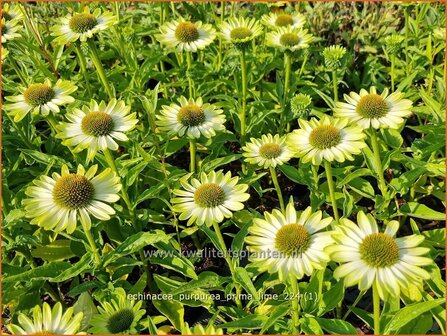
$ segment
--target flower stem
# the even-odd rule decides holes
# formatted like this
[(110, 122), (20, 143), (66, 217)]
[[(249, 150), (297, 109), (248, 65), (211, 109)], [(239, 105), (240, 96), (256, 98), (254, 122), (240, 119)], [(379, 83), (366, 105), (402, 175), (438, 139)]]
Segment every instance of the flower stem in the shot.
[[(125, 202), (131, 217), (134, 224), (135, 225), (137, 225), (137, 223), (134, 210), (127, 192), (126, 188), (123, 186), (121, 190), (121, 195), (124, 201)], [(109, 149), (105, 148), (103, 151), (106, 160), (109, 166), (115, 173), (119, 179), (122, 184), (122, 180), (117, 168), (113, 157)], [(140, 231), (140, 227), (136, 227), (137, 230)]]
[(273, 183), (275, 187), (278, 197), (281, 209), (284, 213), (285, 209), (282, 193), (279, 185), (277, 177), (275, 168), (271, 167), (269, 167)]
[(287, 120), (286, 115), (286, 106), (287, 100), (289, 96), (289, 85), (290, 81), (291, 65), (291, 56), (288, 52), (284, 52), (284, 88), (282, 106), (283, 112), (281, 116), (281, 130), (287, 129), (286, 124)]
[(409, 76), (410, 72), (409, 56), (408, 52), (409, 30), (409, 17), (408, 12), (406, 8), (404, 8), (405, 28), (405, 51), (406, 71), (406, 75)]
[(100, 264), (101, 260), (100, 261), (100, 256), (97, 248), (96, 245), (95, 241), (93, 237), (90, 229), (86, 229), (84, 226), (84, 232), (87, 238), (89, 244), (92, 250), (94, 256), (95, 262), (98, 266)]
[[(225, 242), (222, 235), (219, 225), (220, 224), (215, 221), (213, 223), (213, 227), (217, 237), (219, 243), (221, 248), (224, 255), (224, 259), (225, 259), (230, 269), (231, 273), (234, 279), (235, 274), (235, 270), (234, 265), (228, 253)], [(240, 308), (242, 307), (242, 303), (240, 299), (241, 288), (239, 284), (235, 282), (236, 294), (235, 301), (238, 307)]]
[(246, 102), (247, 88), (247, 84), (246, 63), (245, 50), (242, 49), (240, 55), (241, 68), (242, 88), (242, 103), (240, 115), (240, 119), (241, 127), (240, 131), (241, 137), (241, 142), (243, 142), (245, 136), (246, 128)]
[(190, 99), (193, 98), (194, 92), (194, 83), (190, 71), (191, 73), (192, 65), (192, 53), (190, 52), (186, 52), (187, 64), (187, 75), (189, 86), (189, 97)]
[(338, 102), (338, 81), (337, 74), (336, 70), (333, 70), (332, 73), (333, 88), (334, 102)]
[(190, 172), (193, 173), (195, 172), (196, 166), (196, 139), (190, 139)]
[(293, 325), (292, 334), (298, 335), (299, 333), (299, 326), (300, 322), (299, 321), (300, 305), (299, 300), (300, 296), (298, 283), (296, 278), (292, 275), (290, 275), (289, 280), (291, 285), (292, 291), (291, 303), (292, 305), (292, 317)]
[(393, 53), (390, 57), (391, 63), (391, 88), (394, 93), (395, 86), (395, 82), (394, 80), (395, 76), (394, 71), (395, 73), (395, 56)]
[(375, 129), (371, 127), (370, 129), (371, 137), (371, 144), (374, 155), (374, 158), (377, 171), (379, 185), (379, 189), (381, 190), (383, 196), (385, 196), (387, 192), (387, 188), (385, 179), (383, 173), (383, 168), (380, 156), (380, 151), (378, 143), (376, 131)]
[(373, 306), (374, 326), (374, 334), (379, 336), (381, 332), (380, 327), (380, 298), (378, 294), (377, 284), (375, 280), (373, 283), (372, 289), (373, 295)]
[(333, 209), (334, 217), (337, 225), (339, 222), (339, 215), (336, 200), (335, 193), (335, 189), (332, 172), (332, 168), (330, 162), (329, 162), (325, 160), (324, 163), (325, 170), (329, 189), (330, 197)]
[(88, 74), (86, 66), (86, 62), (85, 57), (78, 43), (75, 43), (75, 47), (77, 55), (79, 60), (79, 64), (85, 81), (85, 83), (90, 100), (93, 97), (89, 81), (88, 76)]
[(98, 73), (98, 75), (110, 99), (114, 98), (114, 92), (107, 78), (101, 63), (98, 53), (98, 51), (94, 42), (92, 39), (87, 39), (87, 43), (89, 47), (90, 52), (92, 61), (93, 62)]

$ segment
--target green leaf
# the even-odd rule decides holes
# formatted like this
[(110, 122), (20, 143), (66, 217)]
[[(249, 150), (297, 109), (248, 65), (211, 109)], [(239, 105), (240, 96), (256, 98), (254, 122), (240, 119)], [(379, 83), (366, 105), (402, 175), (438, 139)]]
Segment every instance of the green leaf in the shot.
[(162, 266), (168, 269), (171, 269), (191, 278), (196, 279), (198, 278), (194, 270), (194, 267), (190, 261), (184, 257), (177, 256), (173, 255), (166, 255), (160, 256), (153, 256), (149, 257), (150, 264), (157, 264)]
[(402, 335), (409, 335), (413, 334), (420, 335), (424, 335), (431, 329), (433, 324), (433, 320), (430, 314), (429, 313), (425, 313), (414, 319), (405, 325), (404, 327), (400, 328), (397, 334)]
[(341, 280), (338, 282), (322, 295), (322, 299), (320, 301), (320, 305), (318, 315), (319, 316), (323, 315), (329, 311), (335, 308), (338, 304), (344, 297), (344, 293), (345, 293), (344, 287), (343, 280)]
[(315, 318), (306, 316), (306, 317), (300, 319), (300, 325), (301, 329), (305, 334), (310, 335), (320, 335), (324, 334), (318, 322)]
[(402, 174), (398, 177), (392, 179), (389, 185), (398, 193), (402, 195), (407, 193), (409, 189), (413, 186), (414, 182), (427, 170), (423, 167), (416, 167), (416, 168), (406, 172)]
[(248, 273), (247, 270), (241, 267), (237, 267), (235, 270), (235, 276), (234, 274), (235, 279), (247, 292), (252, 298), (254, 300), (259, 303), (259, 297), (257, 291), (252, 282), (251, 278)]
[(245, 238), (248, 232), (248, 230), (251, 225), (251, 221), (249, 221), (240, 229), (234, 238), (231, 245), (233, 253), (237, 253), (241, 252), (243, 247)]
[(261, 329), (260, 334), (264, 334), (265, 331), (269, 328), (274, 325), (277, 320), (287, 314), (290, 310), (290, 305), (288, 304), (283, 304), (274, 308), (270, 314), (268, 319), (264, 324), (263, 328)]
[(170, 237), (166, 235), (163, 231), (156, 230), (153, 232), (140, 232), (133, 235), (129, 237), (122, 243), (112, 252), (108, 254), (105, 258), (104, 262), (104, 266), (106, 266), (118, 258), (127, 255), (134, 253), (140, 250), (145, 246), (152, 245), (160, 241), (167, 242), (169, 241)]
[(46, 261), (57, 261), (71, 258), (76, 255), (73, 252), (70, 247), (71, 241), (69, 240), (57, 240), (47, 245), (41, 246), (36, 247), (35, 249), (31, 251), (31, 255), (36, 258), (40, 258)]
[(359, 168), (361, 169), (356, 169), (352, 172), (346, 175), (341, 181), (337, 183), (337, 187), (340, 188), (344, 185), (348, 183), (352, 180), (358, 177), (366, 176), (370, 176), (372, 175), (370, 170), (366, 168)]
[(354, 326), (353, 326), (348, 322), (342, 320), (336, 319), (335, 319), (316, 318), (317, 321), (322, 328), (324, 330), (332, 334), (358, 334), (358, 333)]
[(97, 309), (89, 293), (87, 292), (83, 292), (79, 297), (75, 304), (73, 306), (74, 311), (74, 315), (75, 315), (80, 312), (84, 313), (83, 314), (83, 318), (81, 322), (81, 326), (80, 330), (86, 330), (93, 315), (97, 314)]
[(77, 276), (78, 275), (84, 272), (88, 269), (92, 268), (92, 257), (91, 253), (86, 253), (79, 261), (66, 270), (62, 272), (56, 277), (50, 280), (52, 282), (62, 282)]
[(446, 299), (443, 298), (434, 300), (409, 305), (397, 312), (384, 329), (384, 334), (394, 333), (411, 321), (426, 312), (444, 303)]
[(233, 154), (231, 155), (215, 159), (208, 162), (205, 160), (203, 161), (202, 170), (202, 171), (207, 172), (214, 170), (219, 167), (222, 166), (239, 159), (242, 155), (240, 154)]
[(221, 277), (213, 272), (206, 271), (201, 273), (200, 273), (197, 280), (192, 280), (184, 285), (171, 292), (170, 294), (175, 295), (187, 291), (198, 288), (204, 289), (207, 288), (215, 288), (220, 286), (224, 281), (225, 283), (225, 278)]
[(375, 194), (374, 189), (370, 183), (366, 180), (362, 178), (358, 177), (350, 181), (348, 184), (350, 188), (364, 197), (372, 199), (374, 199)]
[[(317, 298), (321, 298), (324, 274), (325, 269), (321, 269), (323, 270), (318, 270), (313, 273), (305, 291), (305, 293), (309, 295), (314, 296), (314, 292)], [(306, 296), (304, 294), (301, 299), (301, 304), (303, 312), (310, 313), (317, 309), (318, 305), (318, 300), (305, 300)]]
[(394, 129), (386, 128), (388, 129), (382, 129), (381, 132), (383, 136), (383, 138), (386, 144), (393, 148), (399, 148), (401, 147), (403, 143), (403, 139), (399, 131), (398, 131)]
[[(406, 203), (400, 207), (400, 212), (409, 216), (419, 218), (426, 220), (435, 220), (444, 221), (446, 217), (445, 213), (438, 212), (426, 206), (426, 205), (415, 202)], [(398, 216), (399, 214), (393, 215)]]
[(151, 302), (154, 304), (155, 308), (167, 317), (174, 327), (178, 330), (183, 330), (184, 326), (184, 308), (182, 304), (176, 301), (164, 300), (152, 300)]
[(14, 282), (28, 281), (33, 280), (33, 281), (40, 280), (51, 280), (56, 277), (61, 273), (73, 266), (67, 262), (50, 262), (52, 263), (45, 264), (23, 272), (19, 274), (6, 277), (2, 279), (3, 283)]
[(350, 306), (351, 311), (355, 313), (358, 317), (370, 327), (372, 327), (374, 324), (373, 315), (362, 309), (357, 307)]
[(268, 319), (266, 316), (260, 315), (249, 315), (234, 321), (225, 323), (219, 325), (220, 328), (224, 328), (245, 329), (261, 329)]

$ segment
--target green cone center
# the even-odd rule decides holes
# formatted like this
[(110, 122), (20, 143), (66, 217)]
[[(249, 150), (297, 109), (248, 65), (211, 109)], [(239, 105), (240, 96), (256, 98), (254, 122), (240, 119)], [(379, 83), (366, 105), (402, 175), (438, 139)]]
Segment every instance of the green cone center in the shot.
[(399, 248), (395, 240), (390, 236), (384, 233), (374, 233), (365, 237), (359, 247), (360, 254), (362, 259), (369, 265), (373, 267), (379, 268), (388, 267), (394, 265), (399, 259)]
[(285, 33), (281, 35), (280, 39), (280, 43), (285, 46), (290, 47), (297, 45), (300, 43), (300, 38), (297, 34), (293, 33)]
[(365, 118), (373, 119), (377, 119), (387, 115), (390, 109), (386, 101), (380, 95), (372, 93), (374, 94), (369, 94), (362, 97), (358, 103), (356, 109), (357, 114)]
[(333, 147), (337, 145), (341, 142), (341, 134), (340, 130), (336, 127), (332, 125), (319, 125), (312, 130), (309, 137), (309, 143), (314, 147), (320, 149), (325, 149)]
[(291, 224), (287, 224), (282, 226), (278, 231), (275, 238), (275, 246), (278, 251), (284, 253), (288, 256), (293, 256), (297, 257), (307, 250), (310, 244), (310, 235), (308, 231), (300, 224), (295, 223)]
[(107, 328), (111, 334), (115, 334), (122, 333), (128, 330), (131, 326), (133, 322), (135, 316), (134, 312), (130, 309), (123, 309), (110, 316), (107, 322)]
[(259, 149), (259, 155), (265, 159), (274, 159), (280, 156), (282, 152), (281, 147), (279, 144), (275, 143), (265, 143), (267, 144), (263, 144)]
[(91, 112), (87, 114), (83, 118), (81, 122), (81, 128), (83, 132), (89, 135), (96, 136), (96, 137), (101, 136), (109, 135), (113, 131), (114, 127), (114, 122), (112, 117), (107, 113), (99, 111)]
[(279, 14), (276, 19), (275, 21), (275, 25), (281, 27), (292, 25), (294, 23), (293, 18), (291, 15), (287, 14)]
[(185, 43), (192, 42), (193, 42), (199, 39), (199, 32), (195, 24), (191, 22), (187, 21), (183, 22), (180, 22), (177, 26), (175, 32), (175, 37), (180, 41)]
[(201, 207), (210, 208), (216, 207), (223, 204), (225, 200), (225, 192), (222, 187), (215, 183), (205, 183), (198, 187), (194, 193), (194, 197), (195, 203)]
[(72, 210), (86, 207), (92, 201), (94, 194), (94, 188), (91, 182), (85, 177), (81, 175), (75, 174), (67, 174), (58, 179), (54, 187), (53, 192), (53, 198), (56, 204), (62, 207), (67, 208)]
[(93, 15), (89, 13), (79, 13), (81, 14), (76, 14), (71, 17), (69, 23), (69, 28), (73, 31), (77, 33), (84, 33), (92, 29), (96, 26), (98, 22), (96, 17)]
[(36, 106), (43, 105), (47, 103), (53, 99), (55, 95), (54, 91), (49, 85), (45, 84), (33, 84), (25, 90), (23, 94), (26, 102), (31, 105)]
[(252, 32), (249, 28), (245, 27), (239, 27), (232, 29), (230, 33), (230, 36), (232, 40), (242, 40), (251, 36), (252, 36), (253, 33)]
[(177, 118), (180, 123), (185, 126), (190, 127), (198, 126), (204, 123), (206, 118), (205, 119), (205, 114), (202, 108), (199, 106), (191, 104), (184, 105), (186, 106), (181, 107), (178, 113)]

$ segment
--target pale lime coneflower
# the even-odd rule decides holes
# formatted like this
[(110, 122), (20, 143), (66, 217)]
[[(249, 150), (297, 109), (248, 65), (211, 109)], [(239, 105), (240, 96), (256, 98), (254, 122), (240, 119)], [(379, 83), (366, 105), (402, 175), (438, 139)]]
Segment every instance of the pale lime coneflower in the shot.
[(116, 288), (113, 293), (113, 297), (110, 301), (105, 299), (100, 302), (101, 306), (98, 307), (98, 314), (93, 315), (89, 323), (91, 327), (90, 327), (89, 332), (96, 334), (128, 334), (138, 334), (141, 329), (140, 322), (145, 313), (145, 309), (141, 309), (142, 301), (129, 300), (126, 293), (123, 288)]
[(414, 235), (396, 238), (396, 234), (400, 224), (394, 220), (386, 223), (384, 232), (380, 232), (375, 219), (370, 214), (366, 215), (361, 210), (357, 216), (357, 224), (345, 218), (341, 219), (340, 224), (333, 236), (337, 243), (328, 248), (332, 260), (342, 264), (334, 270), (334, 277), (338, 279), (344, 278), (344, 283), (347, 287), (357, 285), (362, 292), (372, 287), (373, 293), (374, 319), (374, 328), (375, 334), (380, 334), (380, 299), (385, 300), (387, 296), (400, 297), (401, 289), (407, 289), (412, 284), (420, 284), (422, 280), (430, 278), (429, 272), (420, 267), (432, 264), (432, 259), (422, 256), (429, 252), (429, 248), (417, 246), (425, 239), (422, 235)]
[(53, 335), (57, 334), (72, 335), (83, 334), (77, 332), (80, 330), (83, 317), (83, 313), (79, 312), (73, 316), (75, 308), (71, 307), (64, 312), (60, 302), (56, 303), (52, 309), (48, 303), (44, 302), (41, 308), (38, 304), (32, 310), (32, 316), (31, 318), (21, 312), (18, 318), (18, 325), (14, 324), (6, 325), (6, 328), (14, 335)]
[(6, 96), (5, 98), (9, 103), (4, 104), (4, 109), (13, 117), (15, 122), (19, 122), (21, 120), (31, 111), (35, 114), (41, 114), (46, 117), (50, 112), (57, 113), (61, 112), (59, 106), (65, 105), (74, 102), (74, 98), (69, 95), (78, 88), (72, 82), (59, 79), (53, 86), (49, 80), (42, 83), (36, 83), (32, 84), (26, 88), (21, 88), (21, 94), (14, 96)]
[(252, 138), (242, 149), (243, 151), (242, 155), (245, 157), (245, 161), (251, 164), (270, 169), (271, 177), (277, 193), (281, 208), (281, 210), (285, 211), (281, 189), (279, 185), (275, 169), (277, 165), (282, 165), (292, 158), (293, 154), (288, 145), (287, 138), (286, 136), (280, 136), (277, 134), (273, 136), (270, 134), (264, 135), (259, 139)]
[(7, 21), (4, 19), (2, 19), (1, 34), (1, 42), (2, 44), (8, 41), (10, 41), (21, 36), (18, 32), (21, 28), (22, 27), (17, 24), (17, 21)]
[(333, 219), (330, 217), (324, 218), (321, 211), (313, 212), (309, 206), (298, 215), (291, 199), (284, 213), (275, 209), (272, 213), (264, 212), (264, 219), (255, 218), (252, 225), (249, 229), (249, 233), (245, 240), (250, 254), (249, 261), (262, 272), (277, 273), (280, 280), (284, 281), (286, 288), (289, 281), (291, 288), (291, 295), (293, 332), (298, 334), (300, 321), (299, 316), (299, 287), (297, 281), (301, 279), (306, 275), (311, 276), (313, 272), (324, 268), (326, 264), (330, 259), (325, 249), (333, 243), (330, 231), (320, 232), (330, 225)]
[(271, 28), (276, 29), (280, 27), (288, 27), (299, 28), (303, 27), (305, 23), (305, 16), (297, 12), (293, 13), (277, 12), (273, 12), (262, 16), (262, 23)]
[(79, 152), (85, 149), (89, 149), (87, 157), (90, 161), (94, 157), (97, 151), (108, 149), (116, 151), (118, 147), (117, 141), (127, 141), (129, 140), (125, 133), (133, 129), (138, 122), (136, 117), (136, 113), (130, 113), (130, 106), (126, 106), (124, 102), (113, 99), (107, 105), (103, 100), (99, 104), (93, 99), (88, 106), (84, 106), (83, 109), (76, 109), (65, 116), (70, 123), (62, 123), (57, 126), (59, 132), (56, 137), (63, 139), (63, 144), (67, 146), (74, 146), (74, 153)]

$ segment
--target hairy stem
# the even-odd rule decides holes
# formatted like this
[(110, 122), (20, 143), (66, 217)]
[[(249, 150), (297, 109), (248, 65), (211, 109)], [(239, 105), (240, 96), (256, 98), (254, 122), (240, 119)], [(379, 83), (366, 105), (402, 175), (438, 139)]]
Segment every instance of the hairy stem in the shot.
[(339, 222), (339, 215), (336, 201), (335, 192), (335, 188), (333, 178), (331, 163), (325, 160), (324, 162), (325, 172), (326, 174), (330, 197), (333, 209), (334, 217), (337, 225)]
[(292, 333), (296, 335), (299, 335), (299, 327), (300, 321), (299, 323), (300, 305), (299, 301), (300, 295), (299, 288), (297, 280), (294, 275), (290, 275), (289, 280), (291, 285), (292, 291), (291, 303), (292, 305), (292, 316), (293, 326)]

